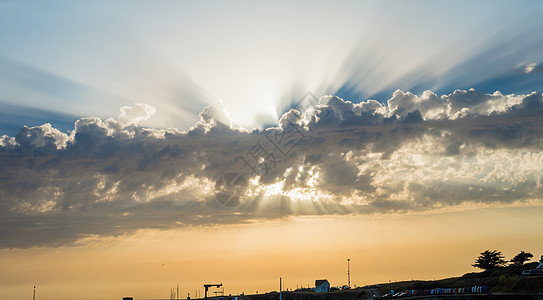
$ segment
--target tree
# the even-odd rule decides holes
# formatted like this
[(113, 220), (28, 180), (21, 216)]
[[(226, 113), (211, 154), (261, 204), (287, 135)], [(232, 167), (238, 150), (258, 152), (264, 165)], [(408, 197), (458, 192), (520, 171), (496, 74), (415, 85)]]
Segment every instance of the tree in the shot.
[(519, 253), (510, 261), (512, 265), (521, 266), (527, 261), (529, 261), (533, 256), (530, 252), (527, 253), (523, 251), (522, 251)]
[(480, 256), (475, 260), (475, 264), (471, 265), (473, 266), (485, 270), (490, 270), (495, 269), (499, 267), (503, 267), (504, 266), (506, 262), (503, 255), (500, 251), (495, 250), (491, 251), (489, 250), (485, 250), (487, 251), (482, 252)]

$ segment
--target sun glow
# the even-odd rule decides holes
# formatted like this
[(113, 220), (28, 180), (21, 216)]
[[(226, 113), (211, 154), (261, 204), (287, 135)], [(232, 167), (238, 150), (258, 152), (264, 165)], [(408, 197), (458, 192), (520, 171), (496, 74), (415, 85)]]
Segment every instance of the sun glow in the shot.
[(264, 196), (274, 196), (281, 195), (285, 192), (283, 191), (284, 187), (284, 179), (283, 181), (279, 181), (275, 183), (265, 186), (262, 187), (262, 191), (264, 192)]
[[(273, 183), (265, 185), (262, 184), (258, 185), (260, 178), (259, 176), (250, 179), (249, 181), (256, 191), (250, 194), (256, 195), (259, 194), (265, 197), (276, 196), (283, 196), (295, 201), (319, 201), (322, 197), (327, 198), (332, 197), (318, 190), (319, 177), (320, 173), (319, 167), (315, 165), (310, 167), (306, 170), (307, 166), (301, 165), (296, 168), (291, 167), (286, 169), (281, 180), (278, 179)], [(294, 182), (287, 186), (287, 179), (293, 175), (293, 172), (295, 172)]]

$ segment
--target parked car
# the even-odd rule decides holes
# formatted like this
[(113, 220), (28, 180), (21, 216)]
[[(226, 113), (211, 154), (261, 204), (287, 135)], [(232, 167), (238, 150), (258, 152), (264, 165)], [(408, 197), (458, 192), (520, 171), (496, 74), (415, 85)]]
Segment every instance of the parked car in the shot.
[(376, 285), (366, 285), (362, 288), (369, 289), (379, 288), (382, 287), (378, 284), (374, 284)]
[(522, 273), (521, 277), (541, 276), (543, 276), (543, 269), (532, 269), (530, 270), (524, 270)]

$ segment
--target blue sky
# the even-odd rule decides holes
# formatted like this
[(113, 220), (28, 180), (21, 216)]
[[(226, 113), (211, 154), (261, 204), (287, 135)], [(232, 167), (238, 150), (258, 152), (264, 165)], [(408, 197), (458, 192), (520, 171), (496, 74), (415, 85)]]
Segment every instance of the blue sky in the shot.
[[(440, 94), (450, 93), (457, 89), (475, 88), (482, 92), (525, 93), (542, 90), (543, 35), (539, 32), (543, 22), (540, 17), (543, 5), (538, 1), (454, 1), (303, 1), (292, 3), (287, 1), (254, 3), (249, 1), (130, 1), (74, 3), (69, 1), (0, 1), (0, 79), (2, 114), (12, 116), (2, 121), (1, 133), (12, 136), (18, 127), (48, 122), (66, 129), (65, 121), (85, 116), (117, 117), (121, 106), (142, 102), (155, 106), (158, 113), (141, 125), (162, 128), (173, 127), (186, 130), (198, 120), (198, 113), (206, 106), (221, 100), (228, 108), (235, 123), (250, 129), (277, 122), (287, 103), (310, 91), (317, 95), (333, 94), (354, 102), (370, 99), (386, 101), (397, 88), (419, 94), (428, 89)], [(24, 107), (49, 111), (43, 115), (21, 114)], [(540, 66), (529, 72), (521, 71), (532, 65)]]

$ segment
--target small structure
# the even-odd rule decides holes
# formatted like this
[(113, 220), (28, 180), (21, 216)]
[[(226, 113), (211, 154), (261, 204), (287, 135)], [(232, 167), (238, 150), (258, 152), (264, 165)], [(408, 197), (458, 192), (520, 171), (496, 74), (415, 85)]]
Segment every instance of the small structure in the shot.
[(329, 292), (330, 290), (330, 284), (327, 279), (321, 279), (315, 281), (315, 292)]
[(133, 297), (123, 297), (123, 300), (133, 300)]
[[(204, 284), (204, 298), (207, 298), (208, 291), (210, 287), (215, 287), (219, 288), (223, 286), (223, 284), (221, 283), (219, 284)], [(215, 292), (216, 294), (221, 292)]]
[(543, 256), (542, 254), (540, 261), (539, 262), (539, 266), (538, 264), (537, 269), (543, 269)]

